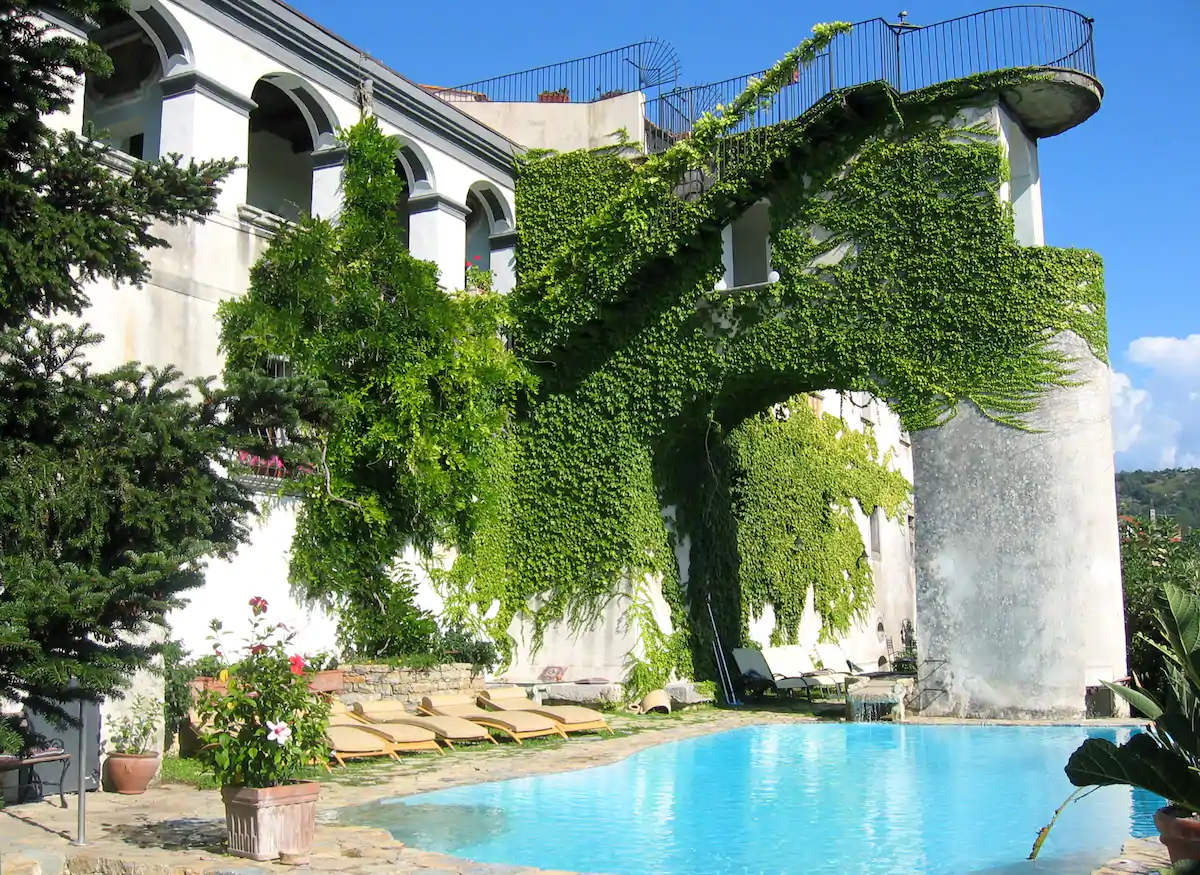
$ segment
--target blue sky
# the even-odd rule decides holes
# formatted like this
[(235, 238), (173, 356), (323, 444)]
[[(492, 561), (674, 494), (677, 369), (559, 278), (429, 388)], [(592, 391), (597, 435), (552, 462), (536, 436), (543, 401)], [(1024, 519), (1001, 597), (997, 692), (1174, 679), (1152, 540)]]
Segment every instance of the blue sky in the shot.
[[(1096, 19), (1097, 72), (1107, 92), (1101, 112), (1083, 126), (1040, 144), (1047, 244), (1091, 248), (1105, 257), (1114, 391), (1114, 431), (1118, 469), (1200, 466), (1200, 308), (1193, 266), (1200, 249), (1200, 223), (1194, 218), (1200, 189), (1200, 115), (1195, 109), (1200, 83), (1196, 47), (1200, 40), (1199, 0), (1082, 0), (1071, 7)], [(929, 23), (981, 10), (997, 4), (914, 0), (812, 0), (802, 3), (767, 0), (749, 7), (718, 0), (664, 0), (632, 6), (525, 0), (518, 9), (474, 0), (460, 0), (441, 8), (382, 0), (290, 0), (298, 9), (415, 81), (452, 85), (604, 51), (653, 36), (671, 42), (679, 52), (685, 84), (715, 81), (765, 68), (806, 36), (817, 21), (893, 18), (903, 8), (912, 23)]]

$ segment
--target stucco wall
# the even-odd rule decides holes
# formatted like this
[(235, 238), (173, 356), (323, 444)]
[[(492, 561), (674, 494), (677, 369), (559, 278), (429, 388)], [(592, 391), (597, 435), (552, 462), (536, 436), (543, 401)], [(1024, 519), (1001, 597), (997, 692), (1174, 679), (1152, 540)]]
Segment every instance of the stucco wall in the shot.
[(643, 122), (644, 97), (639, 91), (587, 103), (498, 102), (482, 101), (457, 102), (453, 105), (526, 148), (568, 151), (609, 146), (617, 142), (614, 133), (623, 128), (633, 140), (640, 141)]
[(209, 628), (212, 619), (220, 619), (226, 631), (227, 656), (235, 656), (243, 647), (250, 628), (251, 614), (248, 604), (252, 597), (262, 597), (268, 601), (267, 619), (287, 626), (295, 635), (292, 647), (298, 653), (313, 655), (319, 652), (336, 652), (336, 619), (320, 608), (309, 608), (292, 597), (287, 575), (288, 561), (298, 508), (297, 499), (260, 498), (258, 502), (262, 515), (254, 522), (252, 538), (239, 549), (231, 560), (210, 559), (203, 588), (189, 594), (189, 605), (167, 617), (173, 633), (193, 656), (210, 655)]
[(917, 496), (922, 511), (918, 524), (918, 631), (922, 658), (945, 661), (927, 685), (926, 711), (982, 716), (1038, 715), (1075, 718), (1084, 714), (1085, 687), (1126, 675), (1124, 628), (1107, 367), (1092, 356), (1083, 340), (1069, 333), (1057, 339), (1062, 349), (1079, 360), (1077, 376), (1085, 385), (1052, 391), (1029, 420), (1041, 433), (1034, 434), (996, 425), (968, 404), (946, 425), (914, 436)]
[[(921, 658), (931, 660), (921, 699), (925, 712), (989, 716), (1083, 717), (1086, 687), (1126, 675), (1123, 602), (1116, 514), (1109, 372), (1081, 338), (1067, 332), (1054, 341), (1076, 364), (1076, 386), (1051, 390), (1027, 421), (1036, 433), (995, 425), (970, 404), (962, 404), (958, 416), (943, 426), (914, 435), (916, 493), (920, 514), (917, 529), (918, 633)], [(1013, 180), (1001, 189), (1001, 197), (1016, 198), (1013, 211), (1019, 242), (1038, 246), (1043, 240), (1036, 145), (1001, 106), (993, 106), (974, 115), (988, 118), (1000, 133), (1013, 165)]]

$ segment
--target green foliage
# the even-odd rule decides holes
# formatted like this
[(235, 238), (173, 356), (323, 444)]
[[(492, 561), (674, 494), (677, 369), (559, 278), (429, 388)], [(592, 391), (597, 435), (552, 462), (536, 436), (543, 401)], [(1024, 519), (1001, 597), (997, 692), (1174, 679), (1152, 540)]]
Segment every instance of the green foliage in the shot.
[(163, 717), (163, 702), (147, 696), (138, 696), (133, 700), (131, 709), (124, 715), (115, 721), (112, 735), (107, 739), (111, 752), (125, 754), (144, 754), (154, 752), (151, 748), (155, 733)]
[[(631, 655), (627, 682), (634, 691), (659, 683), (673, 671), (710, 671), (709, 598), (727, 641), (740, 640), (752, 615), (774, 608), (777, 640), (793, 640), (807, 592), (813, 589), (827, 635), (847, 630), (872, 597), (870, 570), (848, 510), (855, 505), (898, 515), (907, 500), (906, 485), (863, 436), (805, 413), (776, 424), (763, 411), (798, 394), (826, 389), (870, 393), (886, 401), (910, 430), (937, 426), (967, 400), (998, 421), (1018, 428), (1048, 389), (1070, 383), (1073, 365), (1048, 342), (1058, 331), (1075, 330), (1103, 357), (1105, 336), (1099, 261), (1090, 253), (1018, 246), (1009, 209), (997, 196), (1008, 169), (996, 132), (979, 125), (946, 128), (934, 122), (1030, 74), (1008, 72), (896, 97), (869, 85), (819, 105), (798, 121), (744, 134), (731, 133), (844, 27), (821, 27), (738, 100), (699, 121), (691, 137), (637, 165), (603, 151), (529, 156), (518, 168), (518, 284), (513, 296), (516, 350), (542, 382), (519, 424), (513, 471), (511, 531), (493, 538), (508, 545), (509, 562), (490, 579), (463, 574), (464, 598), (482, 611), (500, 601), (490, 632), (500, 637), (533, 598), (535, 627), (560, 619), (584, 626), (613, 598), (625, 600), (626, 620), (640, 623), (644, 652)], [(712, 292), (722, 272), (719, 229), (764, 197), (771, 199), (773, 261), (781, 282), (747, 291)], [(630, 581), (660, 578), (674, 631), (658, 628)], [(688, 173), (708, 168), (712, 187), (687, 200), (676, 191)], [(681, 592), (673, 547), (685, 536), (691, 541), (687, 599)]]
[(330, 710), (328, 699), (309, 690), (302, 657), (287, 652), (293, 635), (280, 636), (280, 626), (266, 624), (264, 617), (268, 608), (260, 598), (251, 601), (253, 619), (248, 652), (228, 669), (226, 691), (205, 690), (198, 699), (197, 714), (203, 727), (200, 759), (222, 787), (235, 786), (258, 788), (280, 786), (296, 779), (310, 763), (327, 761), (329, 750), (325, 735)]
[(1167, 582), (1154, 595), (1154, 607), (1160, 630), (1154, 644), (1163, 654), (1165, 663), (1163, 693), (1160, 697), (1143, 688), (1104, 684), (1152, 722), (1146, 729), (1119, 746), (1106, 739), (1088, 738), (1071, 754), (1065, 769), (1068, 779), (1077, 789), (1058, 810), (1048, 826), (1041, 830), (1029, 859), (1035, 858), (1061, 811), (1085, 789), (1115, 785), (1139, 788), (1166, 798), (1170, 803), (1188, 813), (1200, 812), (1200, 598), (1194, 592)]
[(1159, 515), (1169, 517), (1187, 530), (1196, 529), (1200, 524), (1200, 468), (1151, 471), (1120, 471), (1116, 476), (1119, 505), (1123, 513), (1144, 518), (1153, 510)]
[(1155, 601), (1164, 584), (1169, 583), (1200, 596), (1200, 533), (1192, 531), (1184, 536), (1173, 520), (1158, 516), (1155, 521), (1136, 517), (1122, 517), (1121, 522), (1121, 550), (1127, 648), (1130, 669), (1140, 684), (1161, 696), (1165, 691), (1162, 686), (1165, 667), (1164, 656), (1154, 640), (1159, 627)]
[[(1051, 342), (1063, 330), (1083, 335), (1097, 356), (1106, 355), (1100, 260), (1087, 252), (1018, 246), (1010, 208), (998, 196), (1009, 169), (997, 132), (983, 123), (945, 123), (1035, 73), (1008, 70), (898, 96), (879, 83), (838, 92), (795, 121), (743, 133), (746, 123), (850, 25), (824, 25), (736, 99), (699, 119), (690, 135), (663, 153), (628, 162), (613, 149), (525, 155), (517, 172), (518, 282), (508, 304), (480, 295), (486, 317), (460, 319), (461, 298), (435, 292), (430, 266), (414, 263), (392, 239), (392, 150), (366, 121), (350, 134), (345, 230), (312, 221), (275, 242), (246, 300), (225, 306), (225, 343), (233, 368), (258, 368), (267, 354), (285, 354), (298, 370), (328, 382), (344, 408), (328, 428), (329, 479), (316, 484), (305, 507), (292, 575), (318, 595), (351, 599), (387, 589), (380, 572), (407, 544), (454, 543), (454, 566), (438, 575), (449, 618), (485, 632), (505, 650), (514, 617), (531, 617), (537, 641), (551, 621), (587, 628), (614, 599), (642, 642), (626, 664), (630, 695), (661, 685), (673, 674), (711, 673), (710, 602), (726, 644), (743, 638), (751, 617), (773, 607), (778, 641), (794, 640), (806, 597), (813, 592), (826, 636), (846, 631), (870, 604), (873, 585), (852, 510), (900, 514), (908, 488), (870, 436), (852, 432), (834, 417), (814, 417), (796, 397), (822, 390), (869, 394), (889, 404), (910, 431), (938, 426), (968, 402), (998, 422), (1018, 429), (1048, 390), (1071, 383), (1074, 365)], [(722, 273), (721, 229), (764, 198), (770, 199), (774, 285), (714, 292)], [(424, 389), (442, 378), (447, 336), (474, 348), (438, 407)], [(670, 629), (650, 610), (656, 585), (670, 609)], [(489, 343), (499, 328), (511, 335), (514, 360)], [(686, 594), (675, 555), (685, 540), (690, 546)], [(781, 423), (765, 412), (786, 401), (795, 414)], [(681, 197), (698, 173), (710, 184)], [(370, 379), (354, 371), (369, 360)]]
[(496, 647), (491, 641), (477, 637), (460, 624), (454, 624), (440, 633), (438, 649), (446, 662), (467, 663), (482, 671), (493, 669), (499, 662), (499, 656)]
[(769, 604), (776, 612), (771, 644), (794, 644), (809, 591), (822, 623), (822, 636), (832, 639), (847, 634), (853, 621), (865, 619), (874, 597), (871, 569), (854, 513), (857, 508), (869, 513), (878, 508), (894, 519), (908, 504), (909, 482), (891, 467), (890, 453), (881, 455), (872, 434), (850, 430), (840, 418), (827, 414), (817, 416), (802, 397), (789, 400), (786, 420), (771, 412), (748, 419), (731, 434), (727, 442), (734, 479), (730, 489), (736, 526), (736, 552), (741, 559), (738, 578), (744, 615), (759, 617)]
[(181, 386), (177, 370), (129, 364), (106, 373), (93, 372), (84, 359), (99, 338), (85, 326), (52, 324), (51, 317), (83, 315), (90, 283), (136, 284), (148, 277), (148, 251), (163, 242), (152, 229), (212, 215), (219, 184), (234, 168), (234, 161), (182, 162), (178, 156), (136, 164), (128, 177), (114, 174), (103, 163), (104, 147), (71, 134), (54, 133), (43, 121), (44, 114), (67, 110), (79, 75), (105, 76), (112, 67), (98, 46), (66, 37), (47, 38), (37, 10), (54, 10), (86, 20), (126, 8), (119, 0), (12, 1), (0, 4), (0, 39), (6, 50), (0, 73), (0, 215), (0, 502), (0, 698), (16, 700), (73, 724), (71, 702), (119, 696), (131, 673), (153, 662), (159, 648), (150, 634), (201, 580), (205, 557), (229, 555), (246, 536), (245, 518), (253, 506), (219, 468), (245, 440), (253, 415), (283, 407), (282, 393), (260, 398), (253, 383), (234, 380), (218, 391), (201, 381)]
[(489, 488), (493, 462), (508, 443), (512, 405), (528, 380), (500, 338), (507, 325), (505, 301), (473, 273), (474, 291), (448, 294), (439, 288), (435, 265), (412, 258), (399, 235), (394, 209), (403, 184), (394, 171), (395, 145), (370, 117), (347, 132), (348, 157), (343, 183), (345, 201), (337, 223), (310, 218), (277, 236), (253, 271), (249, 294), (221, 305), (222, 345), (227, 355), (227, 375), (265, 375), (271, 358), (283, 357), (297, 376), (317, 379), (330, 388), (331, 408), (289, 431), (319, 450), (318, 471), (311, 477), (291, 554), (291, 579), (309, 599), (332, 605), (342, 617), (342, 647), (353, 655), (370, 658), (429, 650), (435, 629), (431, 619), (413, 605), (410, 575), (393, 565), (409, 545), (429, 554), (437, 543), (471, 545), (479, 518), (496, 500)]

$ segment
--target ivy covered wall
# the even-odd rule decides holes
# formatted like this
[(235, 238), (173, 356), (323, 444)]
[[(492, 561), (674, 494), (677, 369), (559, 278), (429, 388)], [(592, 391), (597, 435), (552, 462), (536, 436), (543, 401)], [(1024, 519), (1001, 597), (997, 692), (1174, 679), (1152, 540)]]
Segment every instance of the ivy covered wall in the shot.
[[(632, 162), (601, 151), (526, 156), (517, 178), (518, 283), (508, 302), (512, 354), (529, 377), (492, 449), (486, 473), (473, 466), (471, 526), (457, 526), (459, 558), (442, 580), (449, 614), (479, 618), (502, 644), (516, 615), (532, 613), (537, 629), (557, 620), (584, 628), (614, 596), (627, 599), (627, 620), (639, 625), (643, 648), (629, 663), (634, 689), (660, 684), (671, 671), (711, 677), (710, 602), (726, 645), (738, 641), (768, 605), (776, 618), (775, 641), (793, 641), (807, 595), (813, 592), (825, 633), (844, 632), (869, 606), (873, 583), (851, 508), (899, 515), (909, 488), (869, 435), (848, 430), (836, 417), (812, 414), (801, 396), (814, 391), (868, 392), (886, 401), (910, 431), (938, 426), (966, 401), (1015, 429), (1049, 388), (1069, 383), (1073, 364), (1048, 342), (1057, 332), (1075, 331), (1103, 358), (1106, 335), (1100, 260), (1092, 253), (1017, 245), (1010, 208), (998, 196), (1008, 168), (991, 112), (999, 90), (1037, 75), (1025, 70), (978, 77), (903, 96), (876, 84), (837, 92), (795, 121), (741, 134), (730, 133), (848, 25), (826, 25), (733, 103), (698, 121), (691, 136), (662, 154)], [(772, 260), (778, 283), (714, 292), (722, 271), (722, 228), (764, 198), (770, 201)], [(659, 585), (672, 613), (672, 629), (652, 623), (644, 589)], [(686, 592), (680, 581), (675, 549), (685, 535), (691, 544)], [(682, 197), (679, 185), (702, 170), (712, 185)], [(792, 414), (784, 419), (769, 412), (782, 402)]]

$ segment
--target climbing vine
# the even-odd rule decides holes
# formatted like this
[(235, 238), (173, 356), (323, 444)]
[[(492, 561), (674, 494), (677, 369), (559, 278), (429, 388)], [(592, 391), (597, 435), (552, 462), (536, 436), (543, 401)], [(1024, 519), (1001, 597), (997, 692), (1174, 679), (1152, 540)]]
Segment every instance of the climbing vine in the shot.
[[(353, 554), (358, 536), (373, 539), (372, 569), (403, 544), (453, 543), (458, 559), (438, 577), (450, 616), (480, 624), (505, 648), (515, 618), (531, 619), (537, 636), (553, 621), (585, 628), (616, 598), (642, 642), (626, 664), (631, 694), (662, 683), (674, 672), (710, 677), (714, 627), (727, 647), (745, 637), (751, 619), (772, 608), (777, 642), (794, 641), (810, 593), (826, 634), (845, 632), (868, 609), (874, 591), (855, 512), (903, 513), (909, 486), (871, 436), (808, 408), (806, 392), (867, 393), (886, 402), (910, 431), (939, 426), (966, 402), (1005, 426), (1018, 428), (1048, 390), (1071, 382), (1074, 364), (1054, 346), (1054, 335), (1073, 330), (1105, 356), (1104, 299), (1099, 258), (1090, 252), (1018, 246), (1011, 209), (998, 196), (1009, 170), (992, 115), (978, 109), (1037, 72), (1007, 70), (901, 95), (878, 83), (839, 91), (794, 121), (740, 133), (742, 120), (768, 103), (848, 25), (822, 25), (734, 102), (700, 118), (690, 136), (662, 153), (631, 162), (609, 150), (526, 156), (517, 167), (518, 285), (507, 301), (437, 303), (430, 270), (388, 245), (387, 271), (372, 268), (371, 235), (380, 236), (389, 187), (379, 184), (370, 221), (349, 232), (311, 222), (276, 244), (256, 272), (251, 304), (227, 306), (226, 341), (244, 364), (269, 350), (313, 361), (351, 411), (330, 433), (330, 480), (311, 494), (292, 572), (335, 588), (364, 568)], [(765, 197), (770, 201), (773, 284), (717, 291), (723, 275), (721, 229)], [(353, 319), (335, 332), (343, 358), (364, 337), (389, 377), (338, 379), (319, 324), (291, 321), (295, 296), (325, 293), (332, 281), (356, 295)], [(379, 140), (350, 138), (350, 152), (367, 151), (379, 165), (359, 178), (362, 198), (385, 172)], [(512, 355), (484, 338), (498, 326), (511, 332)], [(669, 627), (654, 620), (659, 593), (671, 618)], [(701, 172), (709, 183), (695, 192), (681, 184)], [(310, 237), (330, 247), (324, 255), (308, 249)], [(426, 386), (455, 374), (438, 395)], [(320, 283), (299, 276), (315, 263)], [(382, 478), (377, 458), (395, 462)], [(416, 316), (419, 340), (404, 322)]]
[(295, 375), (323, 381), (334, 403), (318, 417), (306, 416), (306, 428), (272, 435), (278, 442), (309, 440), (319, 449), (319, 464), (310, 478), (291, 551), (290, 579), (306, 597), (338, 608), (343, 648), (362, 657), (391, 656), (429, 649), (435, 629), (432, 619), (413, 607), (414, 572), (396, 561), (409, 546), (430, 554), (437, 544), (473, 545), (481, 524), (491, 536), (498, 498), (493, 484), (508, 449), (515, 398), (533, 384), (500, 339), (507, 322), (505, 301), (475, 275), (472, 292), (445, 292), (439, 288), (436, 267), (409, 255), (394, 210), (403, 183), (395, 171), (395, 145), (370, 117), (347, 132), (348, 158), (343, 181), (344, 205), (337, 222), (311, 218), (277, 236), (253, 270), (249, 294), (221, 305), (222, 341), (229, 371), (261, 374), (282, 360)]

